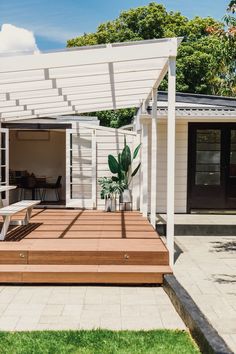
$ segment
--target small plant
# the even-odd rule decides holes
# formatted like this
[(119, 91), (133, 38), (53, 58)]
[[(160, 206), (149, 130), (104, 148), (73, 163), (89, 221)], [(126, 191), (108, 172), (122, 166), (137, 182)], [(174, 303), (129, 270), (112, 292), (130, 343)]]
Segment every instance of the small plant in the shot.
[(131, 154), (131, 151), (129, 147), (126, 143), (126, 138), (124, 142), (124, 147), (121, 153), (118, 154), (118, 158), (116, 159), (111, 153), (108, 157), (108, 163), (110, 171), (117, 176), (112, 176), (112, 180), (117, 182), (120, 184), (124, 185), (126, 187), (123, 189), (128, 189), (133, 177), (136, 175), (140, 167), (141, 163), (139, 163), (137, 167), (132, 171), (132, 165), (139, 152), (141, 145), (140, 143), (135, 149), (133, 153), (133, 157)]
[(103, 178), (98, 179), (98, 182), (101, 187), (101, 193), (100, 191), (101, 199), (114, 199), (122, 193), (125, 187), (124, 183), (119, 183), (111, 178), (105, 177), (101, 177)]

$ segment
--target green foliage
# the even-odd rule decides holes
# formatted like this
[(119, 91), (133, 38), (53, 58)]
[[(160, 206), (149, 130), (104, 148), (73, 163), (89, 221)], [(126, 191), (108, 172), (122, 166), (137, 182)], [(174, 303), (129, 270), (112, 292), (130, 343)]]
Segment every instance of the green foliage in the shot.
[[(214, 28), (220, 31), (224, 30), (224, 24), (219, 22), (212, 18), (208, 17), (206, 18), (196, 17), (190, 20), (179, 12), (167, 11), (164, 6), (155, 2), (153, 2), (148, 5), (131, 9), (127, 11), (123, 11), (116, 19), (99, 25), (96, 32), (82, 35), (67, 42), (67, 47), (138, 40), (178, 36), (183, 37), (183, 41), (179, 49), (177, 60), (177, 91), (207, 94), (215, 94), (236, 95), (235, 91), (233, 86), (235, 82), (235, 71), (231, 68), (233, 60), (235, 63), (235, 43), (228, 43), (220, 37), (212, 35), (208, 28)], [(110, 126), (116, 128), (130, 123), (135, 110), (127, 110), (96, 113), (102, 125)], [(165, 79), (159, 89), (166, 90), (167, 86)], [(235, 0), (230, 3), (231, 9), (235, 8)]]
[(101, 199), (107, 199), (109, 198), (114, 199), (122, 193), (125, 188), (125, 184), (121, 181), (121, 183), (111, 178), (105, 177), (103, 177), (98, 179), (98, 182), (101, 187), (101, 193), (100, 191)]
[(141, 146), (141, 144), (140, 144), (134, 149), (133, 158), (134, 160), (137, 156)]
[(118, 175), (111, 178), (119, 183), (123, 186), (124, 186), (124, 189), (128, 188), (130, 183), (131, 183), (132, 178), (136, 175), (141, 165), (141, 163), (139, 163), (137, 167), (132, 172), (132, 166), (133, 162), (137, 156), (141, 146), (141, 144), (140, 144), (136, 147), (134, 151), (133, 156), (131, 156), (131, 152), (130, 147), (126, 144), (126, 140), (125, 139), (124, 147), (121, 153), (118, 154), (118, 158), (116, 159), (111, 153), (108, 157), (108, 165), (111, 172), (113, 174)]
[(129, 109), (123, 109), (107, 111), (102, 111), (90, 113), (88, 114), (97, 116), (100, 121), (102, 126), (106, 126), (114, 128), (118, 128), (125, 125), (130, 124), (135, 114), (136, 110), (136, 109), (131, 108)]
[(217, 93), (223, 95), (236, 96), (236, 19), (235, 15), (236, 7), (236, 0), (233, 0), (229, 3), (227, 11), (229, 12), (223, 17), (225, 24), (224, 28), (217, 28), (214, 26), (208, 28), (208, 32), (219, 42), (218, 48), (219, 67), (215, 71), (213, 67), (214, 77), (212, 83), (213, 87), (217, 87)]
[(117, 174), (119, 170), (119, 164), (115, 157), (113, 155), (109, 155), (108, 158), (108, 162), (110, 170), (113, 174)]

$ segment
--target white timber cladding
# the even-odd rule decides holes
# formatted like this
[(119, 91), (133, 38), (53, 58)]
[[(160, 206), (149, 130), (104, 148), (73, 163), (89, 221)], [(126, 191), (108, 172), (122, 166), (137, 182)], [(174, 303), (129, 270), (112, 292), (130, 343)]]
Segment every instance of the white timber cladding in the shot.
[(82, 47), (59, 52), (22, 55), (0, 56), (0, 120), (5, 121), (36, 118), (52, 115), (78, 113), (132, 107), (139, 107), (150, 96), (153, 87), (157, 86), (166, 74), (168, 58), (177, 54), (177, 48), (182, 39), (168, 38), (166, 39), (152, 40), (123, 43), (115, 43), (106, 45)]
[[(188, 136), (188, 121), (184, 120), (185, 121), (177, 121), (176, 126), (176, 137), (175, 160), (175, 213), (185, 213), (187, 205), (187, 182)], [(166, 213), (167, 203), (167, 163), (167, 120), (158, 120), (157, 127), (157, 213)], [(151, 211), (151, 202), (150, 187), (149, 192), (148, 210)], [(151, 166), (149, 162), (149, 181), (148, 185), (151, 186)], [(149, 139), (148, 153), (150, 161), (151, 142)], [(149, 133), (149, 137), (151, 134), (151, 121), (148, 125)]]
[[(90, 208), (104, 209), (104, 201), (100, 197), (100, 187), (97, 180), (102, 177), (108, 177), (112, 176), (108, 166), (108, 155), (111, 154), (117, 157), (118, 153), (121, 152), (124, 146), (124, 138), (126, 138), (126, 142), (130, 147), (132, 152), (140, 141), (139, 135), (133, 132), (126, 131), (119, 129), (114, 129), (102, 127), (92, 127), (81, 125), (74, 125), (73, 129), (67, 130), (67, 162), (66, 166), (67, 174), (67, 191), (66, 202), (67, 206)], [(133, 198), (133, 209), (139, 209), (139, 189), (140, 185), (139, 180), (139, 173), (133, 180), (131, 187)], [(134, 168), (139, 162), (139, 158), (136, 158)]]
[[(236, 122), (236, 117), (229, 119), (221, 119), (214, 117), (206, 119), (202, 119), (201, 116), (197, 117), (188, 117), (187, 120), (184, 114), (176, 120), (175, 159), (175, 213), (187, 213), (187, 186), (188, 164), (188, 124), (196, 122), (196, 123), (221, 122), (222, 124), (228, 122)], [(167, 186), (166, 182), (167, 178), (167, 118), (162, 116), (157, 118), (157, 185), (157, 213), (166, 213), (166, 198)], [(151, 175), (151, 142), (149, 138), (148, 152), (149, 160), (149, 171), (148, 169), (149, 180), (148, 184), (149, 190), (148, 212), (151, 212), (151, 197), (150, 193)], [(151, 136), (151, 116), (144, 121), (148, 126), (149, 132), (149, 136)]]

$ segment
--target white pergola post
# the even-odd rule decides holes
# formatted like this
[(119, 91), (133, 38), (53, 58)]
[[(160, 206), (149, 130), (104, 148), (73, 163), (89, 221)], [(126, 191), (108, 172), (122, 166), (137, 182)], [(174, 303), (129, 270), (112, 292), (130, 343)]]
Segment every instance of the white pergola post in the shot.
[(157, 195), (157, 89), (153, 87), (152, 94), (152, 108), (151, 129), (151, 197), (150, 195), (151, 201), (151, 213), (150, 220), (153, 227), (156, 228), (156, 217)]
[(148, 211), (148, 127), (147, 123), (143, 119), (142, 124), (142, 159), (141, 163), (142, 179), (142, 196), (141, 194), (142, 201), (141, 206), (142, 204), (142, 213), (144, 217), (147, 217)]
[(175, 193), (175, 116), (176, 76), (176, 57), (169, 57), (168, 74), (168, 110), (167, 133), (167, 229), (166, 233), (167, 237), (167, 247), (169, 251), (169, 262), (172, 267), (174, 263), (174, 215)]
[(96, 209), (97, 205), (97, 150), (96, 133), (96, 129), (93, 129), (92, 132), (92, 197), (93, 209)]

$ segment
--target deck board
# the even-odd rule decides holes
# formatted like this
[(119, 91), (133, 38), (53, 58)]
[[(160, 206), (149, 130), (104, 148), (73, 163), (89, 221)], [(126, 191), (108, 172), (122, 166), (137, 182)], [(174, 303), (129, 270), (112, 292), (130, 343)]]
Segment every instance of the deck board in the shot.
[[(32, 214), (30, 225), (14, 227), (9, 231), (5, 240), (0, 243), (0, 269), (2, 273), (0, 277), (0, 282), (62, 282), (87, 282), (124, 283), (163, 282), (163, 274), (170, 272), (168, 254), (168, 250), (159, 236), (147, 220), (138, 212), (124, 212), (108, 213), (97, 211), (60, 209), (60, 210), (47, 209), (39, 211), (35, 209)], [(15, 216), (17, 220), (24, 215), (20, 213)]]

